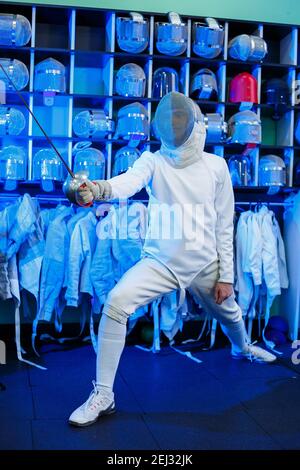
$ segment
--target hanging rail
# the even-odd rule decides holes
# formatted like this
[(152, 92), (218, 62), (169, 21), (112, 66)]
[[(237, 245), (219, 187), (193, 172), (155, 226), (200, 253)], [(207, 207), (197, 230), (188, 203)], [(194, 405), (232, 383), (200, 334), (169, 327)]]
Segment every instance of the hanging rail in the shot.
[[(41, 203), (49, 204), (70, 203), (66, 197), (49, 196), (41, 195), (30, 196), (33, 200), (37, 199)], [(242, 206), (248, 205), (251, 206), (255, 206), (259, 204), (269, 206), (280, 206), (284, 207), (293, 205), (293, 201), (287, 202), (280, 202), (246, 201), (240, 201), (242, 202), (235, 201), (235, 205)], [(23, 196), (22, 194), (16, 194), (0, 193), (0, 201), (8, 202), (13, 201)], [(149, 200), (145, 199), (128, 199), (127, 203), (131, 204), (134, 203), (141, 203), (148, 204)], [(125, 202), (125, 200), (117, 201), (103, 201), (103, 203), (120, 203)], [(98, 202), (95, 204), (102, 204), (102, 202)]]
[(241, 202), (235, 201), (235, 205), (247, 205), (251, 206), (251, 205), (255, 206), (259, 204), (261, 205), (272, 206), (289, 206), (293, 205), (293, 202), (269, 202), (251, 201), (243, 201)]
[[(54, 204), (65, 203), (70, 203), (68, 199), (64, 197), (47, 197), (42, 195), (38, 195), (32, 196), (29, 194), (31, 198), (31, 199), (36, 200), (36, 199), (41, 203), (45, 203), (49, 204), (56, 203)], [(23, 194), (2, 194), (4, 193), (0, 194), (0, 201), (3, 202), (12, 202), (24, 196)]]

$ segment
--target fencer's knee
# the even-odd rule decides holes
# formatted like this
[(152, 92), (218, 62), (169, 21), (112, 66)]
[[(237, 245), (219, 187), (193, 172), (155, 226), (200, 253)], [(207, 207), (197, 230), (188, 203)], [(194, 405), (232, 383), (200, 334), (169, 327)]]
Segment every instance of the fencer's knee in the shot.
[(122, 309), (124, 300), (124, 296), (120, 289), (118, 285), (116, 285), (109, 293), (106, 300), (106, 303), (115, 307), (120, 307), (118, 308)]
[(128, 316), (126, 312), (118, 308), (111, 305), (106, 302), (103, 308), (103, 309), (102, 313), (106, 315), (112, 319), (120, 323), (125, 325), (127, 324)]
[(103, 313), (109, 317), (123, 324), (127, 324), (128, 315), (125, 310), (126, 308), (125, 303), (126, 297), (122, 291), (117, 285), (110, 292), (107, 297), (105, 304), (103, 308)]

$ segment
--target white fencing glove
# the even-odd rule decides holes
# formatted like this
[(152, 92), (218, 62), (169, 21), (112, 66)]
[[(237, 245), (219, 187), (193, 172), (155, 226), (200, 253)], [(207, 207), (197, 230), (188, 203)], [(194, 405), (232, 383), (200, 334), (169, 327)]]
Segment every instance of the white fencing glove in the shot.
[(111, 185), (107, 181), (103, 180), (99, 180), (91, 181), (87, 179), (84, 184), (80, 186), (76, 192), (75, 197), (78, 204), (84, 206), (92, 203), (96, 201), (108, 200), (111, 196), (112, 190)]

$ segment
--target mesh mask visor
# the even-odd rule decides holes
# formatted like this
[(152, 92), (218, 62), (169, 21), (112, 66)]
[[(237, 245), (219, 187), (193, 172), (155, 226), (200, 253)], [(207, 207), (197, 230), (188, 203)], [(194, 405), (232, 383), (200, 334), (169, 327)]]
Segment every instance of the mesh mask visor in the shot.
[(188, 139), (192, 132), (195, 120), (195, 112), (192, 101), (181, 93), (171, 92), (163, 97), (158, 106), (155, 115), (155, 130), (157, 135), (165, 146), (172, 149), (177, 148), (184, 144)]

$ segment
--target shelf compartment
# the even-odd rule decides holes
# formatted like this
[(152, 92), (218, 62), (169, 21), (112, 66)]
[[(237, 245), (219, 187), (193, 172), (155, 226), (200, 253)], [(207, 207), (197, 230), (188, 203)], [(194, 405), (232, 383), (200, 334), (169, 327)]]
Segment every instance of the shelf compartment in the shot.
[[(167, 14), (163, 15), (164, 14), (155, 14), (154, 17), (153, 41), (153, 53), (162, 57), (170, 57), (170, 56), (163, 54), (160, 53), (157, 48), (156, 45), (157, 30), (156, 23), (158, 22), (167, 23), (169, 22)], [(187, 57), (189, 53), (190, 36), (189, 19), (183, 15), (180, 15), (181, 17), (182, 22), (186, 24), (188, 30), (187, 47), (185, 52), (175, 57), (180, 58)]]
[(266, 63), (270, 62), (275, 63), (289, 65), (296, 65), (297, 61), (296, 46), (297, 48), (295, 32), (295, 28), (288, 26), (275, 25), (265, 24), (263, 28), (263, 37), (267, 43), (268, 47), (268, 53), (264, 61)]
[(111, 139), (109, 138), (111, 137), (106, 137), (102, 139), (96, 137), (86, 138), (82, 137), (77, 137), (73, 130), (73, 123), (75, 118), (80, 112), (88, 110), (104, 110), (105, 113), (109, 118), (110, 114), (110, 105), (108, 100), (103, 100), (100, 105), (99, 101), (96, 106), (80, 106), (77, 100), (73, 108), (73, 116), (72, 129), (72, 133), (73, 137), (79, 141), (85, 140), (89, 140), (97, 142), (105, 142)]
[(152, 32), (153, 24), (153, 20), (151, 16), (142, 12), (143, 18), (148, 21), (149, 40), (148, 43), (147, 47), (140, 53), (131, 54), (124, 51), (120, 48), (118, 43), (117, 36), (117, 18), (120, 17), (130, 18), (129, 11), (125, 11), (123, 12), (118, 12), (116, 13), (115, 22), (115, 36), (114, 49), (117, 54), (125, 54), (139, 56), (150, 54), (153, 49), (153, 37), (151, 33)]
[[(91, 146), (89, 148), (97, 149), (98, 150), (102, 152), (105, 158), (105, 176), (107, 179), (108, 163), (108, 155), (107, 142), (106, 142), (103, 140), (102, 142), (94, 140), (90, 141), (92, 142)], [(74, 156), (72, 151), (72, 157), (71, 161), (72, 161), (71, 167), (74, 172), (75, 154)], [(90, 139), (88, 139), (82, 139), (79, 141), (86, 141)], [(73, 144), (72, 149), (74, 148), (75, 142), (74, 145)]]
[[(9, 2), (5, 3), (6, 2), (1, 2), (0, 9), (1, 13), (16, 14), (22, 15), (28, 19), (31, 25), (32, 32), (34, 36), (34, 20), (33, 9), (32, 5), (17, 4)], [(32, 36), (30, 40), (25, 46), (15, 46), (9, 47), (10, 50), (15, 51), (20, 50), (24, 50), (24, 51), (29, 49), (32, 42)], [(0, 49), (9, 49), (6, 46), (0, 46)], [(1, 50), (0, 51), (0, 56), (2, 56)]]
[[(15, 51), (14, 52), (10, 51), (5, 52), (4, 50), (0, 51), (0, 58), (7, 59), (15, 59), (21, 62), (27, 67), (28, 73), (29, 78), (26, 87), (19, 91), (22, 93), (29, 91), (30, 79), (30, 54), (28, 51), (24, 51), (20, 49), (19, 49)], [(6, 93), (7, 97), (12, 94), (16, 94), (16, 92), (13, 87), (12, 84), (9, 89), (8, 89)], [(1, 70), (1, 75), (3, 75), (3, 73)]]
[[(167, 61), (162, 61), (155, 56), (152, 63), (152, 79), (151, 96), (153, 96), (154, 76), (155, 71), (159, 69), (167, 67), (173, 69), (177, 72), (178, 77), (178, 81), (179, 91), (183, 93), (189, 93), (186, 85), (188, 82), (188, 77), (189, 69), (187, 61), (178, 61), (171, 58)], [(154, 98), (154, 100), (159, 100), (158, 98)]]
[(12, 136), (13, 138), (22, 139), (26, 138), (28, 135), (28, 111), (24, 105), (17, 103), (12, 106), (5, 104), (0, 106), (0, 109), (5, 107), (9, 108), (11, 107), (18, 110), (18, 111), (22, 112), (26, 122), (25, 127), (22, 132), (18, 135), (16, 136)]
[(114, 57), (113, 70), (113, 94), (117, 97), (123, 98), (123, 96), (117, 94), (116, 89), (116, 78), (117, 74), (121, 67), (130, 63), (135, 64), (142, 68), (145, 74), (146, 82), (145, 87), (145, 97), (133, 97), (136, 101), (148, 96), (147, 89), (148, 91), (149, 82), (151, 82), (151, 76), (150, 78), (151, 70), (150, 72), (151, 64), (151, 60), (147, 59), (136, 54), (131, 60), (127, 57)]
[(205, 17), (201, 17), (197, 18), (193, 18), (191, 21), (191, 36), (190, 40), (191, 44), (191, 50), (190, 57), (191, 55), (191, 60), (196, 61), (207, 61), (211, 62), (223, 60), (226, 53), (226, 47), (227, 25), (225, 21), (223, 20), (217, 22), (222, 26), (223, 26), (224, 32), (224, 40), (223, 49), (221, 53), (215, 58), (211, 59), (207, 59), (203, 57), (197, 55), (193, 50), (193, 32), (194, 26), (193, 28), (194, 23), (202, 23), (204, 27), (205, 26), (207, 25), (205, 19)]
[[(111, 176), (113, 175), (113, 171), (115, 163), (115, 158), (116, 154), (121, 148), (129, 146), (128, 145), (128, 141), (122, 140), (124, 141), (113, 142), (112, 146), (111, 159)], [(140, 142), (137, 148), (141, 155), (143, 151), (147, 150), (147, 143)]]
[(275, 120), (272, 118), (273, 112), (273, 108), (263, 108), (261, 111), (262, 133), (262, 144), (272, 146), (293, 146), (293, 131), (291, 127), (291, 121), (293, 118), (293, 111), (287, 111), (279, 120)]
[(234, 38), (242, 34), (261, 36), (261, 34), (259, 28), (259, 22), (255, 22), (231, 21), (229, 19), (228, 24), (228, 43)]
[(293, 166), (294, 158), (293, 149), (281, 148), (282, 149), (276, 148), (274, 148), (272, 152), (272, 149), (268, 150), (269, 149), (260, 149), (259, 159), (267, 155), (275, 155), (281, 158), (285, 162), (286, 166), (286, 176), (287, 180), (285, 188), (286, 187), (291, 187), (293, 183), (292, 179), (293, 177)]
[[(212, 63), (206, 66), (200, 65), (194, 62), (190, 64), (189, 71), (189, 87), (188, 92), (190, 97), (192, 94), (191, 89), (191, 85), (193, 77), (196, 73), (202, 69), (206, 68), (213, 72), (215, 75), (217, 83), (218, 94), (217, 97), (213, 95), (213, 100), (200, 100), (203, 101), (216, 101), (214, 100), (222, 101), (225, 99), (225, 95), (224, 78), (226, 74), (226, 69), (224, 65), (219, 63)], [(198, 98), (193, 98), (196, 99)]]
[[(32, 137), (31, 142), (32, 140), (32, 158), (30, 159), (31, 165), (30, 172), (31, 178), (29, 179), (33, 180), (33, 169), (35, 157), (38, 151), (44, 149), (53, 149), (44, 137), (44, 139)], [(58, 151), (61, 155), (65, 162), (68, 162), (68, 144), (67, 140), (57, 139), (52, 139), (54, 144)], [(63, 179), (67, 178), (67, 171), (63, 165)]]
[(102, 51), (111, 50), (110, 24), (111, 18), (111, 13), (107, 12), (93, 10), (92, 15), (90, 10), (78, 9), (76, 12), (75, 46), (75, 48), (90, 51)]
[(36, 10), (35, 40), (35, 46), (43, 48), (61, 48), (66, 49), (70, 47), (69, 25), (71, 10), (64, 8), (58, 8), (42, 7), (38, 6)]
[(79, 95), (108, 95), (110, 91), (110, 80), (111, 58), (104, 56), (99, 56), (91, 62), (87, 56), (81, 55), (79, 56), (75, 56), (74, 73), (74, 94)]
[[(69, 98), (58, 94), (54, 98), (54, 102), (53, 106), (44, 106), (43, 101), (42, 92), (40, 95), (35, 95), (33, 103), (33, 112), (36, 117), (49, 136), (56, 135), (60, 137), (68, 137), (68, 114)], [(44, 136), (35, 121), (33, 119), (33, 124), (32, 133), (34, 137)]]
[[(248, 185), (247, 188), (251, 188), (257, 186), (258, 182), (258, 177), (257, 179), (258, 171), (258, 164), (259, 148), (255, 147), (249, 152), (247, 156), (250, 162), (251, 168), (251, 184)], [(242, 156), (243, 153), (246, 147), (247, 146), (235, 144), (230, 146), (225, 146), (224, 151), (224, 157), (227, 163), (228, 163), (231, 157), (238, 156)], [(237, 188), (238, 189), (242, 188), (239, 185)]]

